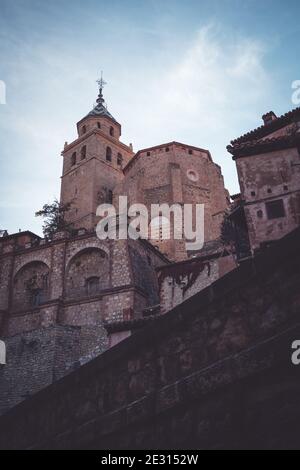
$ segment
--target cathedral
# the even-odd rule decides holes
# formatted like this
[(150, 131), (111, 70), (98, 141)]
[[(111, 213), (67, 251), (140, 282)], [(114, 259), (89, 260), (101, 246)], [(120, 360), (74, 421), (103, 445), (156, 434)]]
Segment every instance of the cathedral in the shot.
[[(73, 231), (57, 231), (50, 241), (28, 231), (11, 234), (3, 231), (0, 240), (0, 337), (1, 341), (0, 370), (0, 414), (4, 412), (95, 358), (204, 289), (268, 246), (300, 225), (300, 108), (278, 118), (273, 112), (264, 115), (264, 125), (232, 142), (228, 149), (236, 162), (241, 193), (230, 197), (225, 187), (221, 169), (213, 160), (209, 150), (174, 141), (135, 151), (121, 141), (121, 125), (107, 109), (103, 96), (103, 82), (101, 78), (96, 106), (77, 123), (77, 139), (65, 144), (62, 154), (61, 205), (72, 204), (65, 216)], [(116, 203), (119, 196), (127, 196), (130, 204), (144, 204), (148, 209), (153, 204), (204, 204), (205, 238), (203, 248), (195, 253), (187, 249), (186, 240), (164, 239), (158, 222), (157, 235), (149, 240), (100, 240), (96, 235), (97, 207), (104, 203)], [(230, 241), (223, 240), (224, 219), (230, 236)]]

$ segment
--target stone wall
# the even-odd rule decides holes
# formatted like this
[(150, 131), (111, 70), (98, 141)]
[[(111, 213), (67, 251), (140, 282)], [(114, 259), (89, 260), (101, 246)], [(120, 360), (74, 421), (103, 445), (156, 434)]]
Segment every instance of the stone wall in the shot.
[(279, 449), (300, 448), (299, 370), (291, 364), (291, 343), (300, 337), (299, 309), (300, 305), (300, 234), (299, 229), (262, 254), (244, 263), (238, 268), (142, 330), (96, 359), (20, 405), (0, 419), (0, 448), (65, 449), (233, 449)]
[[(153, 148), (139, 151), (124, 169), (124, 178), (115, 189), (115, 197), (122, 195), (128, 195), (129, 204), (141, 203), (147, 206), (150, 215), (152, 204), (194, 204), (205, 204), (205, 241), (214, 240), (220, 237), (220, 225), (223, 219), (224, 213), (228, 206), (228, 194), (224, 186), (224, 182), (220, 167), (213, 162), (209, 151), (178, 143), (173, 141), (172, 143), (158, 146)], [(187, 258), (185, 240), (175, 240), (172, 235), (171, 240), (153, 240), (153, 244), (157, 247), (172, 260), (179, 261)]]
[[(251, 246), (253, 250), (259, 248), (260, 244), (264, 242), (279, 239), (300, 225), (300, 162), (298, 150), (296, 149), (289, 149), (241, 158), (237, 159), (237, 167), (241, 189), (242, 197), (246, 203), (245, 210), (247, 221)], [(283, 214), (278, 217), (271, 218), (268, 212), (268, 204), (275, 201), (282, 201), (283, 207)]]
[(137, 240), (130, 249), (128, 241), (100, 241), (93, 232), (72, 237), (66, 234), (58, 234), (53, 242), (45, 243), (44, 239), (33, 243), (34, 237), (24, 239), (23, 235), (0, 239), (0, 337), (7, 343), (8, 355), (7, 364), (0, 374), (0, 414), (21, 401), (29, 394), (35, 393), (66, 374), (76, 366), (97, 356), (111, 345), (104, 324), (130, 320), (141, 317), (144, 309), (160, 302), (159, 301), (155, 267), (167, 262), (151, 245)]
[(237, 263), (232, 255), (224, 256), (220, 253), (210, 258), (197, 258), (186, 261), (164, 266), (158, 269), (158, 274), (160, 298), (161, 312), (167, 312), (212, 284), (226, 274), (237, 267)]

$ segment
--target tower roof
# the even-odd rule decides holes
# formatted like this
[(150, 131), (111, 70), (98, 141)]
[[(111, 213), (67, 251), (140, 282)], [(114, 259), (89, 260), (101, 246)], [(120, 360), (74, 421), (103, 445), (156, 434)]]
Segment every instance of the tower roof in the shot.
[(86, 115), (84, 119), (88, 117), (106, 117), (112, 120), (113, 122), (118, 124), (118, 123), (115, 119), (109, 112), (107, 109), (103, 95), (103, 88), (106, 84), (107, 83), (103, 80), (102, 73), (101, 74), (101, 79), (97, 80), (97, 82), (99, 86), (99, 92), (98, 97), (96, 101), (96, 104), (92, 110)]

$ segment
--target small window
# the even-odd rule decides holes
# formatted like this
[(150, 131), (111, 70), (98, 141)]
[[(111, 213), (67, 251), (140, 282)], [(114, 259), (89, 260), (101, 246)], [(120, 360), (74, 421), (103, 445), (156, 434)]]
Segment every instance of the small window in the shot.
[(269, 189), (267, 190), (268, 194), (272, 194), (272, 189), (271, 188), (267, 188)]
[(41, 305), (42, 303), (43, 295), (43, 291), (40, 289), (35, 289), (32, 293), (31, 299), (31, 303), (33, 307), (37, 307)]
[(287, 185), (284, 185), (284, 191), (288, 191), (289, 189)]
[(106, 150), (106, 160), (110, 162), (112, 161), (112, 151), (110, 147), (107, 147)]
[(252, 197), (255, 197), (256, 196), (256, 192), (254, 191), (252, 191), (251, 194)]
[(97, 125), (98, 129), (101, 129), (101, 123), (99, 122), (97, 122)]
[(122, 166), (123, 162), (123, 158), (121, 153), (118, 153), (117, 158), (117, 162), (118, 166)]
[(86, 157), (86, 153), (87, 149), (86, 146), (83, 146), (81, 150), (81, 160), (85, 159)]
[(100, 281), (99, 277), (92, 277), (86, 280), (86, 291), (88, 295), (95, 295), (99, 292), (100, 286)]
[(188, 152), (190, 156), (191, 155), (193, 154), (193, 150), (191, 149), (190, 148)]
[(169, 152), (169, 147), (166, 147), (165, 151), (168, 152)]
[(82, 134), (85, 134), (87, 131), (87, 129), (85, 125), (82, 127)]
[(114, 128), (112, 127), (110, 127), (110, 136), (114, 136)]
[(150, 156), (151, 154), (149, 150), (147, 153), (147, 156)]
[(257, 217), (261, 219), (262, 217), (263, 219), (263, 211), (261, 210), (260, 209), (257, 213)]
[(113, 202), (113, 192), (112, 190), (108, 190), (107, 197), (109, 205), (110, 204), (114, 203)]
[(72, 155), (71, 160), (71, 166), (77, 165), (76, 164), (76, 162), (77, 156), (75, 151)]
[(281, 200), (274, 201), (267, 203), (266, 204), (267, 213), (268, 217), (269, 220), (286, 217), (285, 216), (285, 210), (282, 198)]

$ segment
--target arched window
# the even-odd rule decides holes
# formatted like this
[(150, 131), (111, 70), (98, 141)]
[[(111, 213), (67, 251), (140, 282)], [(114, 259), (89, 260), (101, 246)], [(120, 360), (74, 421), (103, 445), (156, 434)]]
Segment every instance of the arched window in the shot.
[(41, 262), (37, 261), (25, 265), (16, 275), (14, 279), (13, 302), (13, 307), (16, 309), (21, 309), (39, 306), (47, 301), (49, 297), (49, 270), (48, 266)]
[(110, 130), (110, 136), (114, 136), (114, 129), (111, 125)]
[(117, 162), (118, 166), (122, 166), (123, 162), (123, 158), (121, 153), (118, 153), (117, 158)]
[(162, 241), (171, 239), (170, 238), (170, 223), (169, 219), (165, 217), (160, 216), (153, 219), (152, 220), (150, 224), (150, 238), (153, 240), (157, 240)]
[(85, 134), (87, 130), (86, 126), (84, 125), (82, 128), (82, 134)]
[(99, 292), (100, 286), (100, 281), (99, 277), (94, 276), (86, 280), (86, 284), (85, 282), (86, 287), (86, 291), (87, 295), (95, 295)]
[(93, 293), (99, 296), (99, 290), (107, 289), (110, 285), (110, 280), (109, 271), (110, 267), (109, 258), (105, 252), (97, 248), (92, 247), (83, 250), (76, 254), (69, 262), (66, 269), (65, 294), (67, 298), (77, 298), (84, 297)]
[(77, 165), (76, 164), (77, 155), (75, 151), (72, 155), (71, 160), (71, 166)]
[(83, 146), (81, 149), (81, 160), (85, 159), (86, 157), (87, 150), (86, 146)]
[(110, 147), (107, 147), (106, 150), (106, 160), (110, 162), (112, 161), (112, 151)]

